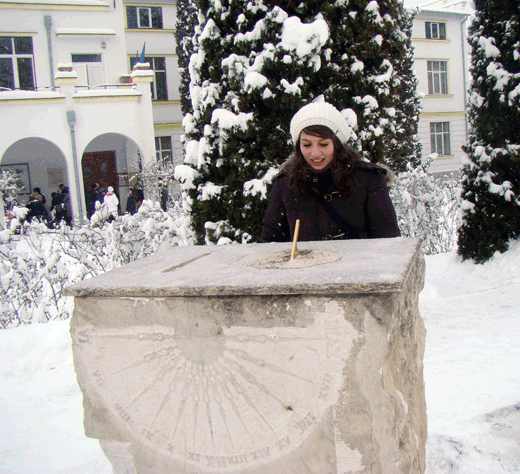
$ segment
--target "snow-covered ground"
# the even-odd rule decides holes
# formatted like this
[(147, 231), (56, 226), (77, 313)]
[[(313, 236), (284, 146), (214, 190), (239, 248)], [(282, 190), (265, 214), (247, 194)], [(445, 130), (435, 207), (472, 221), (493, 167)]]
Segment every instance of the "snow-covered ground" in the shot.
[[(454, 253), (426, 257), (427, 267), (426, 283), (420, 299), (421, 312), (427, 327), (425, 363), (426, 394), (428, 410), (429, 436), (427, 446), (427, 473), (492, 474), (520, 472), (520, 242), (516, 242), (506, 254), (498, 255), (489, 263), (479, 266), (468, 262), (462, 263)], [(84, 436), (82, 424), (82, 398), (73, 369), (68, 320), (0, 331), (0, 474), (108, 474), (112, 471), (97, 442)]]

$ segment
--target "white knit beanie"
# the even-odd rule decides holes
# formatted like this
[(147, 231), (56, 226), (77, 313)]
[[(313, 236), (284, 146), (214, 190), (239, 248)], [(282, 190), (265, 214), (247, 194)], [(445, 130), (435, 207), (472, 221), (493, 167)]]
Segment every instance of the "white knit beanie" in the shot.
[(324, 102), (314, 102), (306, 105), (299, 110), (292, 119), (290, 125), (290, 131), (294, 145), (296, 143), (302, 130), (313, 125), (322, 125), (327, 127), (332, 130), (342, 143), (346, 143), (352, 134), (352, 130), (340, 112), (331, 104)]

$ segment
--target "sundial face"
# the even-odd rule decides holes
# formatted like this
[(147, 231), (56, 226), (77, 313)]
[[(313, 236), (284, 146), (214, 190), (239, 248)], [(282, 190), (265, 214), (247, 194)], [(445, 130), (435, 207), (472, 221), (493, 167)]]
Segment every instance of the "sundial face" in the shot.
[(216, 335), (178, 334), (172, 327), (160, 326), (102, 329), (87, 325), (76, 328), (73, 334), (76, 358), (90, 376), (87, 392), (93, 389), (97, 398), (133, 437), (181, 463), (193, 464), (202, 469), (242, 469), (272, 461), (298, 448), (323, 419), (324, 414), (337, 401), (343, 378), (342, 373), (358, 333), (344, 318), (343, 309), (339, 303), (331, 301), (321, 305), (312, 325), (305, 327), (274, 327), (264, 328), (236, 326), (219, 330)]

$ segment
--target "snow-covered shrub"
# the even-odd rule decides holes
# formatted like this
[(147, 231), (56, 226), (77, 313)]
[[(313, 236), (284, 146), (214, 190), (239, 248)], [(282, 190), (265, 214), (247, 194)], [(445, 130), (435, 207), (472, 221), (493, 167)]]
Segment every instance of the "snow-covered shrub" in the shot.
[(402, 235), (406, 237), (419, 237), (423, 240), (422, 249), (425, 254), (434, 254), (448, 252), (456, 246), (457, 232), (461, 222), (461, 200), (460, 196), (461, 188), (460, 178), (453, 175), (445, 175), (437, 179), (426, 171), (436, 155), (430, 155), (423, 163), (415, 168), (409, 166), (407, 171), (400, 173), (393, 184), (390, 192), (396, 211), (399, 225)]
[(191, 244), (194, 240), (186, 229), (186, 217), (179, 212), (173, 213), (163, 211), (158, 203), (145, 200), (136, 214), (123, 216), (110, 223), (100, 218), (104, 209), (99, 207), (90, 223), (85, 226), (70, 228), (65, 225), (51, 231), (43, 224), (37, 222), (20, 226), (18, 219), (13, 219), (10, 229), (0, 232), (0, 281), (2, 288), (0, 299), (0, 326), (4, 327), (25, 323), (42, 322), (70, 317), (72, 310), (72, 298), (62, 296), (63, 288), (85, 279), (147, 256), (170, 246)]
[(4, 206), (6, 210), (11, 210), (15, 202), (19, 191), (21, 191), (23, 186), (19, 178), (15, 174), (10, 172), (11, 171), (3, 170), (0, 173), (0, 198), (4, 200)]

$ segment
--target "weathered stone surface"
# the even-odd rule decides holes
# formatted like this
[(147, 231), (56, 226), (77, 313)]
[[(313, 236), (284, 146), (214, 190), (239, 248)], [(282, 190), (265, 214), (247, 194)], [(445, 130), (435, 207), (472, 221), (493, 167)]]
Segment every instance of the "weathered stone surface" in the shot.
[(341, 254), (341, 259), (309, 267), (257, 269), (247, 263), (284, 251), (283, 244), (177, 248), (84, 282), (68, 290), (77, 297), (71, 327), (75, 368), (84, 396), (86, 434), (99, 440), (116, 473), (320, 473), (423, 473), (425, 464), (426, 412), (422, 371), (425, 331), (418, 309), (418, 295), (423, 285), (424, 262), (415, 239), (387, 239), (361, 242), (310, 242), (298, 247), (319, 251), (315, 255)]

